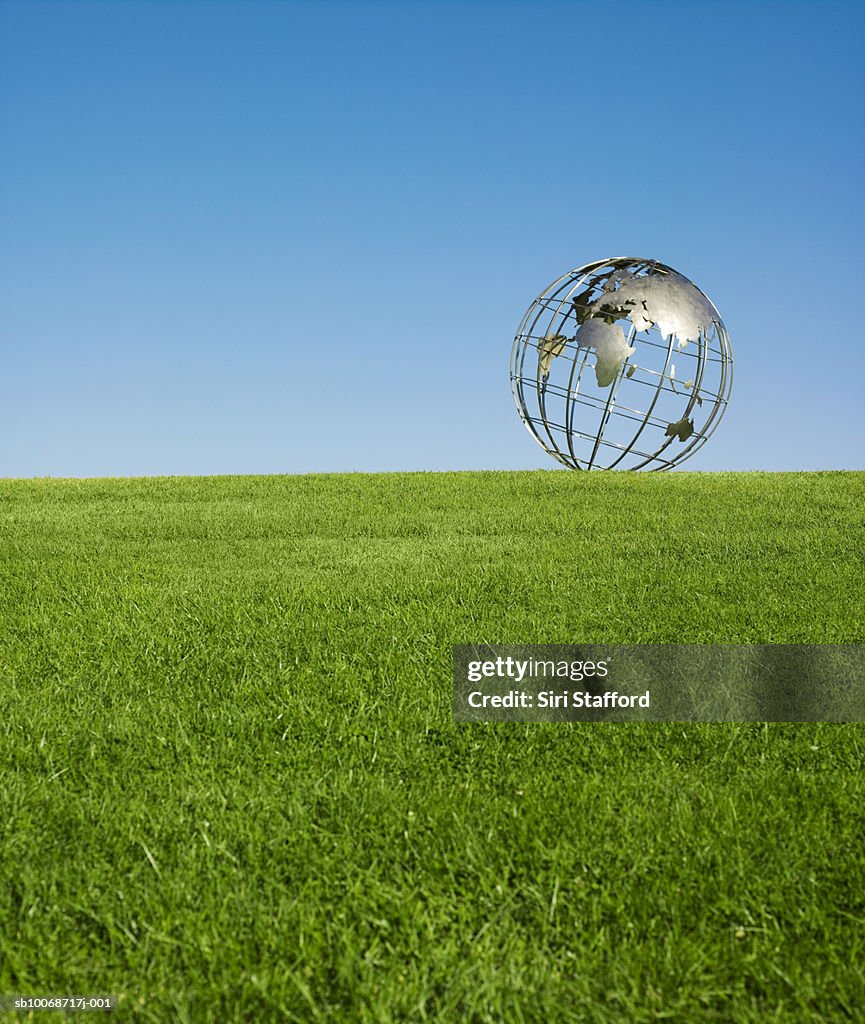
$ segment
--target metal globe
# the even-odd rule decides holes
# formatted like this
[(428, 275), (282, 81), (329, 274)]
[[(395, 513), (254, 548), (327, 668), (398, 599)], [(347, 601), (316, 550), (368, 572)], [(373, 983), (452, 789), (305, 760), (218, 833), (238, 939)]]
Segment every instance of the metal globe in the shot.
[(512, 347), (510, 369), (512, 391), (519, 415), (538, 444), (561, 464), (574, 469), (669, 469), (695, 454), (709, 438), (726, 411), (732, 383), (732, 358), (728, 333), (715, 306), (688, 278), (657, 260), (617, 257), (591, 263), (565, 274), (542, 291), (524, 315)]

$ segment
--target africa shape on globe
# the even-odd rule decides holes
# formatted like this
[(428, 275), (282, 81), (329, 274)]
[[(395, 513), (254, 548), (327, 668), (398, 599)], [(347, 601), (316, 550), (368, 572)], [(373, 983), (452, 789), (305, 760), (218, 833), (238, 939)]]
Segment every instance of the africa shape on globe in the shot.
[(570, 468), (668, 469), (696, 452), (710, 436), (726, 409), (732, 382), (732, 360), (728, 334), (716, 307), (688, 278), (658, 261), (620, 256), (592, 263), (563, 275), (540, 294), (524, 316), (512, 347), (511, 385), (518, 412), (532, 435), (551, 456)]

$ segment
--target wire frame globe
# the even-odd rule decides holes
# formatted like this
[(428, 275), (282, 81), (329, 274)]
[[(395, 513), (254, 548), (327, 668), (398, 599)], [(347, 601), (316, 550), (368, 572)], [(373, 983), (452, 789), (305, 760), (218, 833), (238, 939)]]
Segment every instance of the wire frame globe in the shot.
[(659, 261), (617, 256), (589, 264), (559, 277), (536, 298), (523, 318), (511, 349), (510, 377), (513, 395), (521, 419), (540, 446), (561, 464), (574, 469), (669, 469), (695, 454), (713, 433), (727, 408), (732, 382), (732, 358), (728, 333), (715, 306), (690, 280)]

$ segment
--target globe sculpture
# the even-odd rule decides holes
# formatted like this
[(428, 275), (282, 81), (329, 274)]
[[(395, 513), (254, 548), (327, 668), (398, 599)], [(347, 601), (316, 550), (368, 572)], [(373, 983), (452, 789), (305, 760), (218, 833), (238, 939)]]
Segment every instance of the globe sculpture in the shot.
[(732, 383), (732, 359), (728, 334), (716, 307), (689, 279), (659, 261), (617, 256), (586, 265), (561, 276), (538, 296), (524, 316), (512, 346), (510, 376), (516, 406), (522, 420), (541, 447), (563, 465), (576, 469), (670, 469), (698, 451), (714, 431), (726, 410)]

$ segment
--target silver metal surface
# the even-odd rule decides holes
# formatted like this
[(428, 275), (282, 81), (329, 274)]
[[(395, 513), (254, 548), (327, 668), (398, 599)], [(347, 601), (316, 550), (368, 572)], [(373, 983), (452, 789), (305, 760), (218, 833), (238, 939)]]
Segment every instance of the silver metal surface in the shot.
[(516, 408), (526, 427), (541, 447), (560, 463), (573, 469), (669, 469), (695, 454), (714, 432), (726, 409), (732, 385), (732, 359), (729, 337), (716, 307), (690, 280), (659, 261), (617, 256), (585, 265), (558, 278), (537, 297), (522, 319), (511, 350), (510, 379)]

